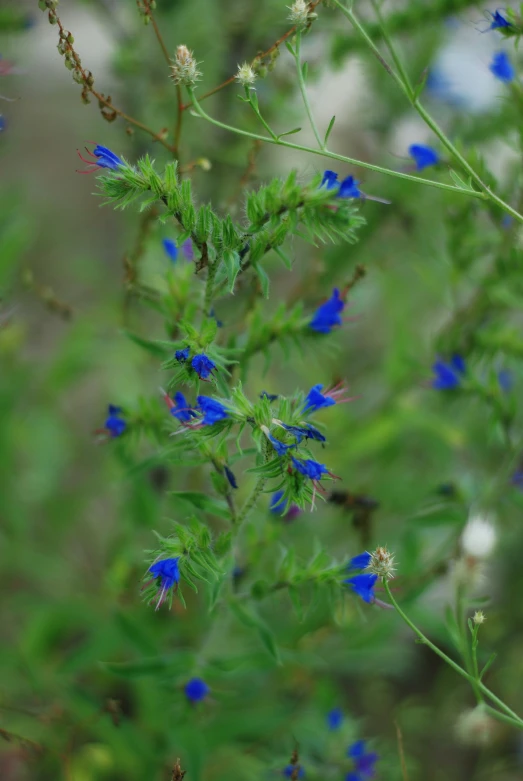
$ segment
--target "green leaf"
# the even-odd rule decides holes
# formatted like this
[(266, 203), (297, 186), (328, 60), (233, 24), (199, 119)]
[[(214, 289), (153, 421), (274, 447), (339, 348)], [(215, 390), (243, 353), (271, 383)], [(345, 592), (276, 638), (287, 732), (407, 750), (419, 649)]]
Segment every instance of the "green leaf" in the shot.
[(278, 139), (282, 138), (282, 137), (295, 134), (301, 131), (302, 129), (300, 126), (289, 131), (286, 131), (278, 135)]
[(484, 666), (479, 675), (479, 678), (481, 681), (488, 670), (492, 665), (497, 657), (497, 653), (495, 652), (491, 654), (491, 655)]
[(324, 140), (324, 145), (325, 147), (327, 143), (330, 135), (335, 123), (336, 117), (337, 116), (333, 115), (329, 123), (329, 125), (326, 132)]
[(256, 273), (260, 281), (263, 294), (265, 298), (269, 298), (269, 291), (270, 281), (268, 276), (264, 269), (259, 265), (255, 263), (254, 268)]
[(303, 79), (305, 81), (307, 80), (308, 72), (308, 62), (304, 62), (301, 67)]
[(173, 348), (168, 348), (157, 342), (145, 339), (125, 329), (124, 329), (123, 333), (133, 342), (155, 356), (163, 358), (171, 352)]
[(240, 270), (241, 260), (238, 252), (230, 250), (225, 250), (223, 257), (223, 261), (227, 271), (227, 275), (229, 291), (233, 295), (235, 282), (237, 276)]

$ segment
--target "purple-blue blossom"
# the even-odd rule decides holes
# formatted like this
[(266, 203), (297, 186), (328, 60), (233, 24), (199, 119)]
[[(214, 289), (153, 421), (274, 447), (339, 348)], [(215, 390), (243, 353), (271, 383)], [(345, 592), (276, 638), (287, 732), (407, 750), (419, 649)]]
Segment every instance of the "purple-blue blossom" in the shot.
[(284, 429), (295, 436), (296, 436), (299, 444), (303, 439), (311, 439), (315, 441), (325, 442), (326, 438), (320, 431), (310, 424), (300, 426), (294, 425), (290, 425), (282, 423)]
[(195, 703), (203, 700), (208, 694), (210, 690), (209, 687), (201, 678), (195, 677), (190, 680), (184, 687), (185, 694), (189, 701)]
[(319, 306), (309, 324), (311, 329), (319, 333), (329, 334), (334, 327), (342, 325), (342, 319), (340, 315), (346, 305), (342, 298), (341, 299), (339, 290), (335, 288), (330, 299)]
[(90, 160), (83, 157), (79, 150), (76, 150), (81, 160), (87, 164), (90, 167), (81, 173), (89, 173), (101, 169), (108, 169), (115, 170), (126, 164), (118, 156), (109, 149), (101, 145), (97, 145), (92, 152), (86, 148), (87, 153), (96, 160)]
[(331, 170), (325, 170), (323, 176), (320, 186), (328, 190), (337, 190), (336, 197), (343, 198), (357, 198), (361, 197), (361, 192), (358, 187), (359, 183), (351, 174), (340, 182), (338, 180), (338, 174)]
[(297, 471), (314, 481), (320, 480), (326, 474), (330, 475), (330, 473), (326, 466), (312, 459), (299, 460), (292, 456), (292, 463)]
[(374, 589), (378, 578), (377, 574), (369, 573), (363, 573), (354, 576), (343, 581), (345, 583), (365, 602), (369, 604), (373, 603), (375, 599)]
[(155, 579), (159, 579), (159, 596), (156, 608), (157, 611), (165, 600), (169, 590), (177, 587), (180, 577), (179, 564), (179, 556), (173, 558), (163, 559), (156, 562), (150, 567), (148, 571)]
[(360, 740), (352, 744), (348, 749), (347, 754), (354, 764), (354, 778), (360, 781), (367, 779), (373, 778), (375, 774), (375, 765), (379, 758), (378, 754), (374, 752), (368, 752), (366, 748), (366, 741)]
[(170, 413), (181, 422), (190, 422), (193, 418), (197, 417), (196, 411), (190, 407), (184, 395), (179, 391), (175, 393), (173, 399), (175, 404), (170, 407)]
[(237, 489), (238, 487), (237, 481), (235, 476), (234, 474), (227, 465), (224, 465), (224, 471), (227, 479), (229, 483), (233, 489)]
[(176, 262), (178, 255), (178, 248), (175, 241), (169, 238), (164, 238), (162, 241), (163, 247), (166, 254), (172, 262)]
[(179, 362), (186, 362), (189, 357), (190, 353), (190, 349), (189, 347), (185, 347), (184, 349), (178, 350), (175, 351), (175, 359)]
[(218, 401), (210, 397), (201, 395), (197, 397), (197, 403), (199, 411), (203, 414), (201, 421), (201, 425), (212, 425), (228, 417), (228, 410)]
[(439, 155), (435, 149), (427, 145), (417, 144), (413, 144), (408, 147), (408, 152), (414, 161), (417, 170), (420, 171), (439, 162)]
[(192, 367), (201, 379), (205, 380), (209, 378), (216, 367), (215, 363), (204, 354), (199, 354), (194, 356), (191, 362)]
[(435, 376), (432, 382), (432, 388), (438, 390), (451, 390), (459, 387), (466, 370), (466, 365), (464, 359), (458, 354), (454, 354), (449, 362), (445, 362), (439, 358), (432, 367)]
[(312, 387), (305, 398), (305, 404), (303, 412), (315, 412), (325, 407), (329, 407), (339, 403), (343, 403), (353, 400), (344, 396), (348, 389), (344, 383), (338, 383), (336, 386), (322, 393), (323, 384), (318, 384)]
[(487, 11), (487, 14), (492, 20), (488, 30), (493, 30), (505, 28), (509, 28), (513, 25), (502, 15), (501, 10), (505, 9), (499, 9), (494, 12)]
[(494, 54), (493, 58), (489, 66), (489, 69), (495, 77), (498, 80), (505, 83), (509, 83), (515, 79), (515, 70), (506, 52), (501, 51)]
[(127, 427), (126, 421), (122, 418), (123, 412), (121, 408), (113, 405), (108, 405), (108, 416), (106, 419), (104, 426), (105, 430), (110, 433), (111, 437), (115, 438), (121, 436), (125, 431)]
[(337, 707), (328, 712), (326, 720), (327, 720), (327, 725), (330, 730), (334, 731), (340, 728), (343, 721), (343, 712), (341, 708)]
[(370, 564), (371, 560), (371, 554), (367, 552), (363, 552), (350, 559), (348, 567), (349, 570), (358, 569), (364, 569)]

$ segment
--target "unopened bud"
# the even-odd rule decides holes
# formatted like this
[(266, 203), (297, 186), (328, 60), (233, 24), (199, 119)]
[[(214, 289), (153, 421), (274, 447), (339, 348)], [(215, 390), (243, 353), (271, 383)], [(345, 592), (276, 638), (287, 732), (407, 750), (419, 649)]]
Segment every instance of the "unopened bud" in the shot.
[(47, 9), (47, 5), (46, 0), (38, 0), (38, 5), (40, 9), (40, 10), (44, 11)]
[(57, 15), (53, 12), (55, 11), (50, 10), (48, 15), (48, 19), (50, 24), (53, 25), (57, 24)]
[(385, 547), (378, 547), (374, 552), (370, 553), (371, 560), (365, 569), (370, 572), (377, 575), (383, 580), (394, 578), (395, 567), (394, 564), (394, 556)]
[(478, 705), (476, 708), (465, 711), (459, 716), (456, 726), (457, 736), (464, 744), (474, 746), (484, 746), (491, 743), (495, 731), (496, 723), (493, 718), (489, 716), (482, 706)]
[(73, 73), (73, 79), (76, 83), (80, 84), (84, 84), (84, 79), (82, 71), (79, 69), (75, 69)]
[(171, 77), (176, 85), (189, 86), (194, 86), (199, 79), (201, 74), (197, 67), (197, 63), (191, 51), (185, 45), (181, 45), (177, 47), (175, 59), (171, 61)]
[(251, 86), (255, 82), (256, 78), (256, 74), (252, 68), (247, 62), (240, 66), (238, 66), (238, 71), (235, 78), (242, 86)]
[(287, 7), (290, 11), (288, 18), (291, 22), (294, 25), (300, 29), (306, 26), (309, 20), (309, 3), (304, 0), (296, 0), (292, 5)]
[(69, 44), (73, 44), (74, 42), (74, 36), (69, 32), (67, 35), (67, 41)]

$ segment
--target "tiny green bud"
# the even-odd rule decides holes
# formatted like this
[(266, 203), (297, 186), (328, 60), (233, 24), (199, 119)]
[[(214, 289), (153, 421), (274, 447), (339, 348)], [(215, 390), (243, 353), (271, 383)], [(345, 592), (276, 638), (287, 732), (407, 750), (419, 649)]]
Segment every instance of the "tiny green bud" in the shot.
[(473, 620), (474, 624), (479, 625), (483, 624), (486, 620), (486, 616), (484, 614), (482, 610), (478, 610), (474, 613)]
[(73, 44), (74, 42), (74, 36), (69, 32), (67, 35), (67, 41), (69, 44)]
[(48, 16), (49, 22), (52, 26), (53, 25), (57, 24), (57, 17), (53, 10), (52, 12), (50, 9)]
[(73, 75), (73, 79), (76, 83), (80, 84), (84, 84), (84, 79), (83, 74), (81, 70), (77, 68), (77, 69), (74, 70)]
[(75, 63), (70, 58), (66, 56), (64, 61), (65, 67), (69, 70), (73, 70), (75, 67)]
[(47, 5), (46, 0), (38, 0), (38, 5), (40, 9), (40, 10), (44, 11), (47, 9)]

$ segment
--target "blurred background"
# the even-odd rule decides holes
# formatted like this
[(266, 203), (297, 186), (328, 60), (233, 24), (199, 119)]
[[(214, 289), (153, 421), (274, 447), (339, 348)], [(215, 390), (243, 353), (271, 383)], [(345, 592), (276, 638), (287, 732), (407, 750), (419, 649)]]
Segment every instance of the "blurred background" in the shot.
[[(170, 159), (165, 149), (121, 120), (105, 122), (96, 104), (82, 105), (79, 92), (56, 49), (58, 34), (34, 1), (5, 0), (0, 15), (0, 512), (2, 600), (0, 623), (0, 772), (1, 781), (171, 780), (178, 756), (189, 781), (243, 781), (280, 777), (297, 742), (308, 779), (342, 779), (350, 769), (345, 753), (350, 742), (365, 737), (379, 754), (379, 779), (441, 781), (514, 781), (523, 777), (523, 742), (509, 725), (467, 723), (466, 712), (475, 705), (470, 687), (420, 644), (394, 614), (319, 593), (303, 595), (308, 611), (300, 622), (286, 594), (278, 593), (258, 605), (280, 646), (281, 664), (231, 615), (212, 632), (203, 594), (156, 614), (139, 600), (145, 550), (153, 547), (152, 529), (168, 535), (171, 521), (186, 517), (168, 490), (210, 490), (208, 469), (138, 466), (162, 444), (154, 436), (100, 445), (94, 432), (103, 426), (108, 403), (135, 406), (142, 399), (163, 415), (159, 361), (127, 338), (124, 328), (148, 339), (165, 338), (165, 324), (127, 285), (124, 259), (139, 253), (141, 279), (154, 288), (170, 268), (161, 239), (176, 237), (172, 224), (146, 220), (133, 206), (123, 213), (104, 207), (75, 150), (95, 141), (132, 161), (147, 152), (162, 166)], [(238, 562), (247, 578), (285, 544), (307, 559), (319, 544), (339, 560), (383, 543), (398, 554), (397, 598), (431, 638), (453, 656), (444, 610), (452, 597), (452, 564), (468, 512), (487, 511), (494, 515), (500, 542), (478, 597), (485, 597), (488, 619), (481, 631), (480, 658), (499, 653), (486, 683), (516, 711), (523, 712), (522, 494), (512, 479), (520, 464), (518, 403), (523, 372), (521, 236), (517, 227), (478, 201), (339, 165), (339, 175), (357, 174), (365, 192), (391, 200), (391, 206), (365, 201), (361, 208), (366, 221), (356, 245), (313, 248), (297, 237), (289, 248), (294, 262), (291, 274), (270, 256), (271, 300), (253, 300), (252, 309), (268, 318), (281, 301), (302, 303), (311, 312), (334, 286), (343, 287), (361, 264), (367, 273), (350, 295), (350, 321), (324, 344), (312, 343), (289, 358), (275, 344), (269, 369), (263, 357), (252, 362), (246, 393), (283, 393), (346, 378), (355, 401), (325, 412), (329, 441), (324, 461), (342, 478), (330, 500), (288, 524), (268, 512), (269, 496), (257, 512)], [(482, 9), (464, 2), (384, 3), (414, 82), (429, 68), (425, 101), (452, 139), (503, 197), (517, 203), (521, 189), (521, 103), (491, 76), (488, 66), (494, 51), (514, 49), (488, 28)], [(310, 97), (321, 129), (336, 115), (330, 147), (340, 154), (407, 171), (409, 144), (435, 141), (337, 12), (322, 7), (303, 48), (310, 72)], [(155, 129), (174, 127), (176, 96), (151, 25), (145, 26), (132, 0), (63, 0), (58, 10), (99, 90), (112, 96), (115, 105)], [(266, 49), (288, 28), (286, 5), (278, 0), (158, 0), (156, 17), (169, 52), (186, 43), (202, 64), (201, 94), (235, 73), (237, 65)], [(322, 170), (322, 158), (255, 146), (185, 113), (180, 162), (190, 168), (197, 199), (241, 220), (244, 191), (296, 168), (303, 182)], [(274, 69), (256, 85), (261, 106), (278, 131), (304, 124), (299, 143), (312, 143), (296, 91), (291, 58), (283, 47)], [(431, 389), (431, 364), (455, 352), (463, 354), (482, 391), (462, 396)], [(231, 125), (256, 128), (233, 85), (208, 100), (206, 110)], [(234, 297), (216, 302), (216, 315), (233, 331), (250, 294), (248, 278)], [(212, 688), (205, 706), (191, 707), (182, 688), (196, 670)], [(340, 729), (329, 730), (326, 715), (336, 706), (345, 714)], [(253, 478), (239, 470), (240, 495), (248, 494)], [(510, 371), (510, 390), (499, 387), (498, 371)], [(358, 3), (374, 31), (372, 8)], [(408, 771), (399, 762), (403, 745)]]

